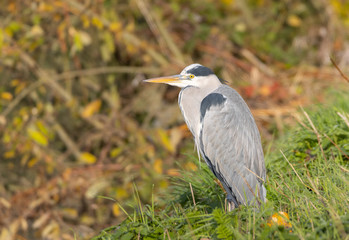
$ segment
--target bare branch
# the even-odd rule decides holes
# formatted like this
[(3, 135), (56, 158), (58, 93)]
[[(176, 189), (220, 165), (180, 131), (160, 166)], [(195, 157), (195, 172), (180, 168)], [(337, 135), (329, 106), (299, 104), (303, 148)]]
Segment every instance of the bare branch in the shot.
[(332, 57), (330, 59), (332, 63), (338, 71), (343, 78), (349, 83), (349, 78), (345, 75), (344, 74), (338, 66)]

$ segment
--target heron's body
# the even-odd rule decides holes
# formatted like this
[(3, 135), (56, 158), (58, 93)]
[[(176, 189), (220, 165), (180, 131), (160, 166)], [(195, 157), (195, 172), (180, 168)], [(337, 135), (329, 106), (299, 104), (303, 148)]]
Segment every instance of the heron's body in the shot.
[[(226, 85), (221, 83), (217, 76), (209, 69), (198, 64), (192, 64), (184, 69), (179, 76), (184, 80), (177, 80), (178, 76), (175, 76), (175, 82), (165, 82), (176, 86), (182, 87), (178, 101), (181, 111), (188, 127), (194, 136), (195, 144), (202, 156), (213, 173), (221, 182), (227, 193), (227, 200), (237, 206), (241, 204), (255, 205), (261, 201), (265, 203), (266, 195), (266, 191), (263, 184), (266, 175), (265, 171), (264, 158), (259, 132), (252, 115), (247, 105), (239, 94), (233, 89)], [(161, 78), (149, 81), (160, 82), (161, 79), (171, 79), (169, 78)]]

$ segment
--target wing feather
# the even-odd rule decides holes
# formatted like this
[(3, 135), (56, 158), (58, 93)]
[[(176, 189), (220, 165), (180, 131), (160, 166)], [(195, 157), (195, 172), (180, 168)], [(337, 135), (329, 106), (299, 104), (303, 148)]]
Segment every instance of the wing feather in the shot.
[(237, 199), (238, 203), (242, 204), (255, 202), (256, 195), (263, 201), (265, 201), (265, 190), (262, 183), (265, 178), (265, 172), (264, 159), (259, 132), (252, 115), (247, 105), (238, 93), (224, 84), (212, 93), (205, 97), (201, 104), (200, 141), (200, 149), (203, 157), (211, 163), (215, 174), (220, 176), (223, 180), (229, 186), (233, 196)]

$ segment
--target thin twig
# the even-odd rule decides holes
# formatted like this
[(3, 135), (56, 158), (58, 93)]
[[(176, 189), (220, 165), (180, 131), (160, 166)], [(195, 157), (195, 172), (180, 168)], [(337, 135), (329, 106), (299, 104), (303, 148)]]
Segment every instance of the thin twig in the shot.
[(167, 236), (169, 240), (171, 240), (168, 230), (169, 229), (165, 229), (164, 236), (164, 240), (167, 239), (165, 237), (165, 233), (167, 233)]
[(242, 49), (241, 51), (241, 55), (243, 56), (251, 63), (262, 72), (269, 76), (273, 77), (275, 74), (273, 70), (271, 69), (265, 64), (258, 59), (253, 53), (246, 49)]
[(291, 167), (297, 176), (304, 186), (305, 186), (310, 189), (311, 189), (310, 187), (306, 185), (297, 172), (293, 166), (289, 161), (282, 151), (281, 149), (280, 151), (285, 159)]
[(349, 120), (347, 116), (349, 115), (345, 115), (343, 112), (343, 114), (339, 112), (336, 113), (344, 120), (344, 121), (349, 128)]
[(26, 88), (17, 95), (14, 100), (10, 102), (10, 103), (7, 107), (1, 114), (1, 116), (6, 117), (21, 101), (29, 94), (35, 89), (44, 83), (40, 80), (35, 82), (28, 87)]
[(349, 158), (349, 156), (344, 153), (334, 141), (325, 134), (323, 135), (338, 149), (348, 160)]
[(181, 52), (173, 40), (168, 31), (164, 26), (160, 19), (157, 15), (152, 13), (149, 9), (147, 2), (144, 0), (137, 0), (136, 2), (141, 12), (145, 18), (151, 30), (156, 37), (159, 42), (160, 46), (164, 46), (166, 42), (166, 44), (168, 48), (172, 53), (174, 56), (174, 58), (179, 64), (184, 65), (185, 61), (183, 56)]
[(84, 76), (98, 75), (101, 74), (122, 73), (143, 73), (150, 74), (159, 73), (160, 68), (150, 67), (140, 67), (120, 66), (114, 66), (110, 67), (105, 67), (95, 68), (80, 70), (76, 70), (64, 72), (60, 74), (53, 76), (54, 79), (58, 81), (64, 79), (68, 78), (72, 78)]
[[(69, 5), (69, 10), (73, 12), (74, 11), (78, 11), (83, 14), (89, 16), (97, 18), (103, 23), (103, 26), (107, 28), (110, 27), (110, 21), (101, 15), (95, 12), (85, 8), (85, 6), (77, 1), (71, 0), (64, 0), (62, 1)], [(152, 57), (154, 61), (158, 62), (161, 65), (167, 65), (168, 61), (160, 54), (156, 52), (153, 48), (147, 47), (143, 49)], [(132, 34), (128, 31), (122, 31), (124, 32), (120, 33), (123, 39), (127, 42), (127, 41), (136, 46), (141, 46), (142, 42), (135, 34)]]
[(53, 128), (57, 133), (60, 139), (61, 139), (68, 149), (72, 150), (71, 151), (74, 155), (77, 161), (78, 160), (79, 162), (80, 158), (80, 154), (81, 155), (80, 151), (78, 147), (75, 143), (70, 137), (66, 131), (65, 131), (61, 125), (52, 118), (51, 120), (53, 124)]
[(153, 15), (152, 16), (150, 9), (149, 11), (148, 4), (143, 0), (136, 0), (136, 2), (140, 11), (143, 15), (151, 30), (159, 43), (162, 52), (166, 51), (166, 47), (165, 46), (166, 44), (163, 38), (162, 38), (158, 28), (155, 22)]
[(195, 207), (196, 205), (195, 199), (194, 195), (191, 183), (189, 183), (191, 191), (193, 201), (194, 205)]
[(332, 63), (338, 71), (343, 78), (349, 83), (349, 78), (345, 75), (344, 74), (338, 66), (332, 57), (330, 59)]
[(29, 55), (21, 50), (22, 49), (18, 48), (19, 53), (21, 58), (26, 65), (37, 75), (38, 79), (46, 84), (62, 97), (65, 101), (69, 102), (73, 99), (72, 95), (68, 92), (62, 87), (53, 79), (52, 78), (49, 73), (39, 67), (35, 60)]
[[(53, 81), (59, 81), (73, 78), (77, 77), (97, 75), (101, 74), (124, 73), (145, 73), (150, 74), (159, 72), (159, 68), (149, 67), (140, 67), (118, 66), (114, 66), (112, 67), (107, 67), (95, 68), (80, 70), (76, 70), (64, 72), (50, 77)], [(37, 88), (44, 84), (44, 82), (41, 78), (41, 80), (35, 82), (30, 85), (18, 94), (14, 99), (0, 115), (6, 117), (25, 97)]]

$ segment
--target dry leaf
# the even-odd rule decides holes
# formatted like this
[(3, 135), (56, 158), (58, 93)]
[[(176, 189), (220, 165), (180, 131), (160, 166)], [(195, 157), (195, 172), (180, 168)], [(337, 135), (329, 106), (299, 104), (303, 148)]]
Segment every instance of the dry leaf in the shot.
[(179, 169), (168, 169), (167, 172), (168, 175), (173, 176), (180, 176), (180, 174), (178, 170)]
[(121, 215), (121, 211), (119, 205), (120, 204), (114, 203), (113, 206), (112, 210), (113, 208), (113, 214), (116, 218), (117, 217)]
[(34, 221), (33, 226), (34, 229), (37, 229), (41, 227), (48, 221), (50, 217), (50, 213), (46, 213), (42, 215), (39, 218)]
[(94, 164), (96, 162), (97, 158), (92, 154), (87, 152), (84, 152), (80, 154), (80, 161), (84, 162), (82, 163), (90, 164)]
[(95, 224), (95, 218), (87, 215), (86, 214), (84, 215), (80, 218), (80, 222), (85, 225), (91, 225)]
[(158, 129), (157, 132), (159, 139), (162, 144), (165, 148), (167, 150), (172, 153), (176, 152), (175, 151), (174, 147), (171, 143), (170, 139), (167, 133), (162, 129)]
[(102, 103), (100, 99), (99, 99), (97, 100), (96, 100), (90, 103), (86, 106), (85, 107), (82, 112), (82, 117), (87, 118), (91, 116), (100, 110), (101, 104)]
[(30, 159), (27, 164), (28, 167), (30, 168), (34, 166), (38, 161), (38, 158), (34, 157), (35, 158)]
[(21, 218), (20, 219), (21, 228), (23, 231), (27, 231), (28, 229), (28, 225), (27, 220), (23, 217)]
[(43, 146), (47, 146), (48, 142), (48, 140), (42, 133), (37, 130), (32, 128), (28, 128), (27, 131), (29, 138), (30, 138), (36, 142), (37, 143)]
[(11, 93), (7, 92), (2, 92), (1, 94), (1, 98), (5, 100), (12, 100), (13, 97)]
[(188, 170), (196, 171), (197, 169), (197, 165), (193, 164), (195, 163), (189, 162), (185, 164), (185, 169)]
[(109, 186), (110, 186), (110, 183), (107, 181), (103, 179), (96, 182), (88, 188), (86, 192), (85, 193), (85, 197), (89, 199), (91, 199), (95, 197), (103, 190)]
[(128, 197), (129, 194), (128, 193), (125, 189), (126, 188), (118, 187), (116, 189), (116, 199), (120, 200), (125, 198)]
[(170, 134), (170, 142), (174, 149), (177, 149), (178, 145), (181, 141), (183, 137), (183, 133), (181, 129), (177, 127), (178, 128), (175, 128), (171, 129)]
[(15, 152), (13, 151), (6, 151), (3, 155), (4, 158), (6, 159), (13, 158), (15, 156)]
[(269, 219), (267, 223), (268, 226), (270, 227), (275, 225), (280, 226), (284, 226), (286, 228), (291, 228), (292, 226), (289, 220), (289, 216), (287, 212), (283, 212), (279, 211), (281, 212), (275, 213), (269, 218)]
[(4, 198), (0, 197), (0, 204), (6, 208), (10, 208), (11, 207), (11, 203)]
[(260, 95), (264, 97), (266, 97), (270, 96), (271, 92), (271, 90), (269, 86), (263, 85), (265, 86), (260, 87), (259, 92)]
[(60, 209), (62, 210), (60, 211), (64, 217), (71, 219), (76, 219), (78, 216), (78, 211), (76, 209), (72, 208), (62, 208), (64, 209)]
[(162, 164), (163, 166), (163, 163), (161, 159), (156, 159), (154, 162), (153, 167), (155, 171), (156, 172), (160, 174), (162, 174), (163, 169)]
[(122, 148), (118, 147), (117, 148), (113, 148), (110, 152), (110, 156), (111, 158), (115, 158), (121, 154), (122, 150)]
[(45, 226), (45, 227), (42, 232), (42, 235), (44, 239), (57, 239), (59, 235), (60, 231), (60, 228), (57, 222), (53, 221), (51, 221), (49, 225)]
[(294, 15), (290, 15), (289, 17), (288, 15), (287, 22), (288, 24), (293, 27), (299, 27), (301, 25), (302, 21), (298, 16)]

